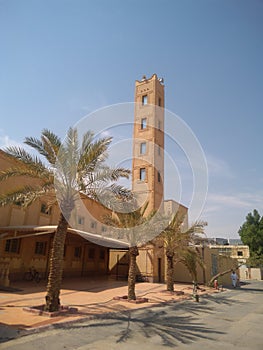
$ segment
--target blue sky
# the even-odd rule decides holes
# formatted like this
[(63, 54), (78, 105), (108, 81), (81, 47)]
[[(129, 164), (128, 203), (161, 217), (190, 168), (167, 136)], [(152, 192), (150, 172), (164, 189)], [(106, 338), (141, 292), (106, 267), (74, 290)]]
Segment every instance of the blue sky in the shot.
[(263, 1), (257, 0), (144, 0), (113, 0), (109, 1), (51, 0), (0, 0), (0, 40), (1, 44), (0, 67), (0, 148), (14, 142), (21, 143), (25, 136), (38, 136), (43, 128), (48, 128), (63, 137), (68, 127), (73, 125), (85, 115), (99, 108), (122, 102), (132, 102), (134, 97), (134, 82), (145, 74), (150, 77), (154, 72), (165, 79), (166, 108), (181, 117), (196, 135), (206, 155), (209, 173), (209, 187), (206, 204), (202, 216), (208, 223), (207, 232), (208, 236), (238, 237), (237, 232), (247, 213), (256, 208), (263, 214), (263, 164), (262, 160), (263, 98)]

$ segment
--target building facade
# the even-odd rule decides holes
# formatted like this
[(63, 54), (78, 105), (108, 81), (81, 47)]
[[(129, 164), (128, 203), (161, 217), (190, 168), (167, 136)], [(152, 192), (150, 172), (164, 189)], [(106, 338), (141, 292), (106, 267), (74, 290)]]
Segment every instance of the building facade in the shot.
[[(144, 77), (135, 83), (135, 102), (133, 140), (132, 188), (141, 206), (148, 201), (147, 214), (154, 210), (160, 210), (168, 214), (174, 214), (178, 211), (184, 215), (184, 228), (188, 228), (188, 208), (172, 200), (164, 200), (164, 92), (163, 80), (154, 74), (149, 78)], [(49, 269), (49, 259), (53, 239), (60, 213), (58, 205), (48, 206), (49, 198), (44, 197), (34, 203), (25, 209), (18, 203), (14, 203), (5, 207), (0, 207), (0, 284), (8, 285), (10, 281), (22, 279), (26, 271), (33, 267), (39, 271), (43, 277), (47, 277)], [(74, 213), (74, 227), (68, 228), (64, 254), (64, 276), (113, 275), (117, 278), (127, 278), (128, 272), (128, 257), (127, 252), (130, 244), (112, 237), (108, 227), (103, 223), (103, 216), (111, 212), (97, 201), (86, 198), (83, 201), (85, 210), (79, 210)], [(166, 262), (165, 249), (162, 240), (157, 238), (140, 248), (137, 260), (137, 274), (139, 278), (155, 282), (164, 282), (166, 273)], [(12, 167), (14, 160), (0, 150), (0, 170)], [(0, 183), (0, 193), (4, 193), (16, 186), (15, 180), (11, 179)], [(176, 279), (181, 281), (187, 281), (188, 275), (181, 266), (177, 271), (183, 271)], [(208, 264), (215, 266), (215, 259), (211, 254)], [(30, 184), (30, 178), (23, 178), (19, 181), (25, 184)], [(202, 270), (200, 280), (204, 279)]]

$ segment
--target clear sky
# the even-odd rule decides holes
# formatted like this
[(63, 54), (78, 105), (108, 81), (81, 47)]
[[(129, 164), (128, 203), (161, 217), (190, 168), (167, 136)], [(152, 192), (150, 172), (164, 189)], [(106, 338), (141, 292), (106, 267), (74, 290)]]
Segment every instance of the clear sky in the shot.
[(256, 208), (263, 214), (263, 164), (262, 160), (263, 98), (263, 0), (107, 0), (0, 0), (0, 41), (1, 45), (0, 64), (0, 147), (16, 142), (21, 143), (25, 136), (39, 136), (42, 128), (48, 128), (63, 137), (67, 129), (85, 115), (101, 107), (121, 102), (129, 102), (134, 100), (134, 82), (145, 74), (149, 77), (154, 73), (165, 79), (166, 108), (180, 116), (193, 131), (201, 144), (207, 158), (209, 174), (209, 188), (202, 218), (208, 221), (207, 234), (212, 237), (238, 237), (237, 231), (245, 219), (246, 214)]

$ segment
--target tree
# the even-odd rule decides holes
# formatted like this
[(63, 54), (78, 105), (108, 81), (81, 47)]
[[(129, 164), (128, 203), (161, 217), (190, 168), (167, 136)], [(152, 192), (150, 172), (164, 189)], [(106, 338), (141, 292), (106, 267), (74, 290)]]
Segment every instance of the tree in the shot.
[(203, 268), (205, 267), (204, 264), (202, 256), (200, 254), (199, 249), (194, 246), (188, 246), (186, 249), (182, 250), (181, 254), (179, 261), (183, 263), (186, 267), (190, 274), (192, 278), (192, 281), (197, 282), (197, 267), (198, 265), (202, 267)]
[(199, 222), (195, 222), (191, 227), (186, 230), (183, 230), (182, 227), (184, 220), (184, 216), (177, 212), (173, 217), (171, 221), (167, 227), (163, 232), (161, 237), (163, 239), (166, 252), (167, 264), (167, 291), (174, 291), (174, 268), (177, 262), (182, 262), (186, 266), (196, 282), (197, 276), (196, 268), (197, 262), (201, 264), (201, 260), (198, 252), (194, 246), (196, 234), (204, 234), (204, 227), (206, 223), (201, 221)]
[(129, 194), (126, 190), (114, 183), (121, 177), (129, 177), (130, 171), (122, 168), (111, 169), (104, 164), (107, 157), (107, 150), (111, 142), (111, 138), (95, 139), (93, 133), (89, 131), (83, 135), (81, 142), (79, 142), (77, 130), (70, 128), (63, 144), (58, 136), (45, 128), (41, 134), (41, 138), (27, 137), (24, 143), (39, 152), (40, 156), (34, 156), (21, 147), (8, 147), (5, 151), (8, 156), (17, 161), (15, 165), (0, 173), (0, 182), (13, 177), (18, 179), (23, 178), (31, 179), (27, 183), (0, 196), (0, 205), (7, 205), (19, 201), (25, 207), (44, 195), (48, 195), (52, 200), (50, 206), (58, 200), (60, 211), (58, 226), (54, 236), (50, 260), (50, 268), (48, 280), (45, 309), (50, 312), (59, 310), (60, 304), (59, 296), (62, 281), (64, 248), (67, 231), (69, 225), (68, 221), (73, 211), (77, 198), (85, 196), (96, 198), (99, 192), (101, 195), (106, 188), (120, 195)]
[(250, 213), (246, 216), (246, 220), (240, 228), (238, 232), (243, 243), (249, 246), (251, 255), (250, 262), (254, 266), (262, 266), (263, 256), (263, 215), (262, 218), (255, 208), (252, 213)]
[(115, 212), (111, 215), (106, 215), (104, 218), (104, 222), (109, 225), (112, 226), (114, 234), (124, 239), (130, 243), (129, 252), (129, 259), (128, 282), (128, 300), (136, 300), (135, 286), (136, 278), (136, 259), (139, 254), (138, 246), (144, 239), (147, 228), (149, 229), (151, 228), (146, 226), (153, 214), (153, 212), (146, 217), (144, 216), (148, 205), (147, 202), (143, 207), (139, 208), (136, 207), (136, 200), (125, 203), (124, 202), (125, 212)]

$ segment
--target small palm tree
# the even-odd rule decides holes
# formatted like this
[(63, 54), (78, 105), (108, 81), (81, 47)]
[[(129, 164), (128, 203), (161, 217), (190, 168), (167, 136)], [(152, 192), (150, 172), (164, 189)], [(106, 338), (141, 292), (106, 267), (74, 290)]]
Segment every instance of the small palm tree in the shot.
[(199, 251), (196, 247), (192, 246), (193, 247), (189, 246), (184, 250), (182, 252), (180, 258), (180, 262), (184, 264), (189, 272), (191, 276), (194, 283), (197, 283), (197, 265), (202, 266), (200, 267), (205, 268), (204, 263)]
[(118, 237), (125, 240), (129, 242), (130, 245), (129, 250), (129, 260), (128, 283), (128, 300), (136, 300), (135, 286), (136, 278), (136, 259), (139, 254), (138, 245), (142, 243), (147, 235), (147, 224), (154, 213), (152, 213), (145, 217), (145, 214), (148, 204), (147, 202), (143, 207), (136, 209), (136, 205), (135, 200), (133, 201), (124, 203), (125, 212), (115, 212), (111, 215), (105, 215), (104, 220), (105, 224), (107, 224), (112, 227), (115, 236), (118, 235)]
[[(173, 217), (171, 221), (167, 227), (163, 232), (161, 236), (163, 240), (166, 251), (167, 265), (167, 291), (174, 291), (174, 268), (176, 263), (180, 261), (184, 263), (188, 269), (192, 266), (194, 257), (198, 257), (194, 254), (189, 245), (194, 243), (194, 241), (196, 234), (203, 234), (206, 223), (201, 221), (199, 222), (195, 222), (191, 227), (184, 231), (182, 228), (184, 221), (184, 215), (181, 215), (177, 212)], [(189, 263), (192, 258), (191, 264)]]
[(47, 195), (54, 200), (50, 205), (58, 200), (60, 211), (60, 215), (58, 225), (54, 237), (50, 261), (50, 268), (48, 280), (45, 309), (50, 312), (58, 310), (60, 305), (59, 295), (61, 287), (63, 268), (63, 259), (65, 240), (69, 224), (68, 222), (75, 206), (75, 201), (81, 196), (86, 196), (94, 198), (106, 188), (110, 188), (115, 193), (122, 195), (128, 194), (129, 192), (114, 183), (121, 177), (128, 178), (130, 171), (122, 168), (111, 169), (104, 164), (107, 157), (107, 150), (111, 142), (111, 138), (107, 138), (95, 139), (93, 133), (89, 131), (84, 134), (80, 143), (78, 137), (77, 129), (70, 128), (67, 134), (66, 140), (62, 143), (59, 137), (47, 129), (43, 130), (40, 139), (29, 137), (25, 138), (25, 144), (31, 147), (43, 157), (30, 155), (26, 150), (20, 147), (8, 147), (5, 151), (11, 158), (17, 160), (17, 165), (5, 170), (0, 173), (0, 182), (13, 177), (30, 179), (30, 185), (28, 183), (5, 194), (0, 196), (0, 205), (7, 205), (19, 201), (26, 207), (42, 196)]

